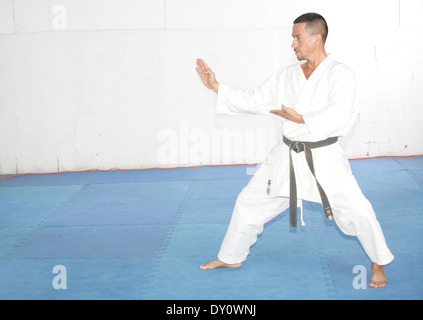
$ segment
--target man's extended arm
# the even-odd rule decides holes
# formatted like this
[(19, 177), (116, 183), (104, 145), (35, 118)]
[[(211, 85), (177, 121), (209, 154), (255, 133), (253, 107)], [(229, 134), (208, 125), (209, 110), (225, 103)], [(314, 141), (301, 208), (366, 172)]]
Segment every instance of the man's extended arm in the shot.
[(279, 71), (266, 80), (259, 86), (253, 89), (244, 90), (217, 82), (214, 73), (202, 59), (198, 59), (196, 63), (197, 65), (196, 71), (204, 85), (218, 94), (216, 109), (217, 113), (222, 114), (267, 114), (271, 110), (277, 108), (276, 101), (276, 89), (279, 76)]
[[(216, 93), (218, 93), (219, 84), (216, 80), (214, 73), (205, 62), (205, 61), (201, 59), (197, 59), (197, 66), (196, 70), (200, 77), (204, 85), (208, 88), (212, 90)], [(282, 106), (280, 110), (271, 110), (270, 112), (277, 115), (281, 116), (288, 120), (298, 123), (304, 123), (303, 117), (294, 110), (288, 107)]]

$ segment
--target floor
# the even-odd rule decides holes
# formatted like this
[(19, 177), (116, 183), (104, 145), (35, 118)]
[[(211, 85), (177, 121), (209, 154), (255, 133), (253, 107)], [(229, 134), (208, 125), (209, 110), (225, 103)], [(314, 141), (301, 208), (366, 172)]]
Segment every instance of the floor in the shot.
[(396, 258), (386, 269), (389, 283), (387, 287), (376, 289), (367, 286), (370, 276), (370, 263), (356, 239), (342, 234), (334, 223), (325, 220), (319, 203), (304, 202), (305, 227), (289, 228), (289, 218), (286, 212), (268, 223), (243, 266), (237, 269), (200, 270), (199, 264), (215, 258), (230, 219), (235, 199), (257, 168), (245, 165), (123, 171), (119, 170), (0, 177), (0, 299), (129, 299), (152, 300), (230, 300), (331, 299), (423, 299), (423, 157), (382, 157), (378, 158), (350, 161), (352, 169), (364, 193), (373, 205), (383, 229), (388, 245)]

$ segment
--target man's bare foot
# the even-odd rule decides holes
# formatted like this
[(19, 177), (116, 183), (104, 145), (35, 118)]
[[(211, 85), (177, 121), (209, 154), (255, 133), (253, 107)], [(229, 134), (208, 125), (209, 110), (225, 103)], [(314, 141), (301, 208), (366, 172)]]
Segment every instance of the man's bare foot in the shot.
[(221, 261), (218, 259), (217, 259), (201, 265), (200, 268), (203, 269), (213, 269), (223, 267), (229, 267), (234, 268), (239, 267), (243, 264), (242, 263), (230, 264), (225, 263)]
[(375, 263), (372, 263), (372, 275), (369, 286), (375, 288), (381, 287), (385, 287), (387, 284), (387, 279), (384, 272), (384, 266), (380, 266)]

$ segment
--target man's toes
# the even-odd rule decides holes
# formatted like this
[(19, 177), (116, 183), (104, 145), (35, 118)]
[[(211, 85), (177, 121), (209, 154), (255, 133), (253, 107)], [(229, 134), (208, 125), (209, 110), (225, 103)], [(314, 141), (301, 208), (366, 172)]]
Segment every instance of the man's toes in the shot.
[(201, 267), (199, 268), (204, 269), (209, 269), (210, 267), (209, 268), (210, 263), (205, 263), (199, 266)]
[(385, 287), (387, 285), (387, 281), (371, 281), (369, 285), (369, 286), (374, 288)]

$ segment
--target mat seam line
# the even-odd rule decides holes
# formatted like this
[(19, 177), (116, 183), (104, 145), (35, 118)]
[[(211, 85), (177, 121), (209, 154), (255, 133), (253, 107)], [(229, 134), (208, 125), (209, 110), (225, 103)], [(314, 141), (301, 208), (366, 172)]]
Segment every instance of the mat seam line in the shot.
[[(326, 250), (319, 225), (316, 220), (310, 220), (310, 224), (311, 224), (316, 244), (315, 247), (318, 254), (319, 262), (322, 270), (323, 276), (325, 282), (329, 300), (338, 300), (338, 296), (329, 267), (326, 254), (327, 250)], [(312, 205), (313, 208), (313, 202)]]
[(407, 172), (408, 175), (422, 188), (423, 188), (423, 181), (420, 180), (413, 172), (413, 171), (408, 168), (401, 160), (402, 159), (394, 159), (396, 158), (392, 159), (399, 164), (403, 169), (403, 171)]
[(34, 235), (40, 228), (42, 224), (55, 214), (67, 203), (71, 201), (78, 194), (87, 188), (88, 185), (84, 185), (67, 200), (60, 203), (60, 205), (55, 209), (46, 217), (41, 221), (27, 234), (20, 240), (13, 245), (11, 247), (4, 255), (0, 257), (0, 261), (4, 261), (13, 260), (11, 257), (16, 250), (24, 244), (30, 239), (34, 236)]
[[(149, 275), (145, 288), (147, 288), (153, 283), (153, 279), (158, 275), (158, 267), (162, 258), (167, 250), (167, 248), (175, 232), (177, 223), (180, 219), (180, 216), (186, 205), (186, 201), (192, 190), (192, 185), (194, 180), (191, 180), (177, 210), (175, 215), (171, 223), (168, 231), (163, 241), (162, 245), (154, 258), (153, 268)], [(141, 290), (138, 295), (137, 299), (143, 299), (145, 295), (145, 291)]]

